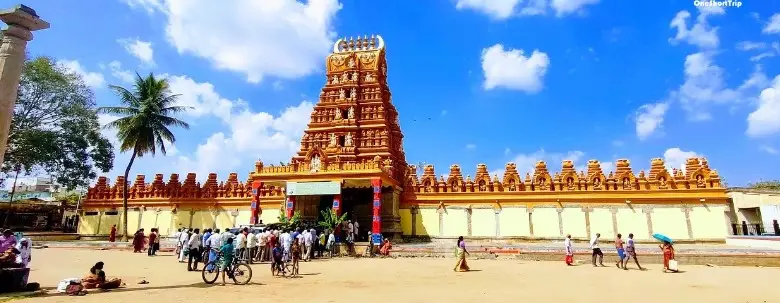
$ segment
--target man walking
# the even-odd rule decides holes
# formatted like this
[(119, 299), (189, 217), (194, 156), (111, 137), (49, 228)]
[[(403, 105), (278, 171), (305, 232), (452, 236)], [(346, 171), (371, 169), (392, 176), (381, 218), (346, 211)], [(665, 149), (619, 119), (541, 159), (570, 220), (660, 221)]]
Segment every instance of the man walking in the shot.
[(615, 245), (617, 252), (619, 258), (616, 264), (617, 268), (624, 268), (625, 266), (624, 259), (625, 261), (625, 252), (623, 244), (622, 236), (619, 232), (616, 237), (615, 244)]
[(634, 237), (633, 233), (629, 233), (626, 249), (626, 253), (627, 253), (624, 260), (624, 265), (623, 270), (627, 270), (626, 266), (629, 259), (633, 258), (635, 262), (635, 263), (640, 270), (644, 270), (643, 269), (639, 263), (637, 257), (635, 246), (633, 238)]
[(202, 244), (201, 242), (201, 238), (199, 234), (200, 230), (195, 228), (188, 241), (188, 245), (189, 249), (188, 259), (187, 263), (188, 271), (196, 271), (198, 262), (201, 257), (200, 249)]
[(599, 246), (600, 233), (596, 233), (594, 237), (591, 239), (590, 243), (590, 247), (592, 250), (592, 265), (597, 268), (597, 264), (596, 261), (598, 255), (599, 263), (602, 266), (604, 266), (603, 261), (603, 254)]
[(573, 258), (573, 249), (571, 241), (571, 235), (569, 234), (568, 233), (564, 242), (565, 250), (566, 253), (565, 260), (566, 265), (571, 266), (572, 266), (574, 261)]

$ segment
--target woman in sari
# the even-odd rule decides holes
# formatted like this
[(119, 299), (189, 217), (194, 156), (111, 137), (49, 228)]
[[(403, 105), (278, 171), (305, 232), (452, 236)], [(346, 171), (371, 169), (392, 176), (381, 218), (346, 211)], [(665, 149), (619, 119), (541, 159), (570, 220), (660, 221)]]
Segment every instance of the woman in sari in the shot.
[(109, 280), (107, 280), (105, 272), (103, 271), (104, 263), (102, 262), (98, 262), (90, 269), (90, 273), (82, 280), (82, 284), (84, 288), (89, 289), (93, 289), (97, 288), (106, 290), (109, 289), (114, 289), (120, 287), (122, 284), (121, 279), (116, 278)]
[(134, 235), (133, 240), (134, 253), (139, 253), (143, 251), (144, 249), (144, 244), (145, 240), (144, 229), (142, 228), (137, 231)]
[(671, 271), (669, 268), (669, 262), (670, 260), (674, 260), (674, 249), (671, 243), (666, 241), (661, 245), (658, 246), (660, 247), (663, 252), (663, 260), (664, 272)]
[(389, 256), (390, 251), (392, 247), (392, 245), (389, 240), (390, 239), (384, 239), (384, 242), (380, 248), (380, 252), (381, 256), (385, 257)]
[(116, 240), (116, 233), (117, 229), (116, 228), (116, 224), (112, 225), (109, 236), (109, 242), (115, 242)]
[(466, 256), (471, 254), (466, 250), (465, 242), (463, 236), (459, 236), (457, 243), (456, 254), (457, 258), (457, 262), (455, 266), (454, 271), (463, 272), (470, 270), (467, 264), (466, 260)]

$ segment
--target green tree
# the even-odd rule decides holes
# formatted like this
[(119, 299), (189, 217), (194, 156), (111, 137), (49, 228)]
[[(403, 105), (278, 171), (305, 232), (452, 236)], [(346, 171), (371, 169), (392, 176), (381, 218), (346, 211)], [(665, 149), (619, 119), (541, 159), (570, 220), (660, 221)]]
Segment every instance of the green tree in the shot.
[(285, 212), (286, 211), (282, 211), (279, 216), (278, 218), (279, 222), (285, 230), (286, 229), (297, 228), (301, 221), (301, 215), (300, 211), (296, 211), (294, 212), (292, 217), (288, 218)]
[(340, 224), (345, 221), (348, 216), (346, 212), (340, 216), (336, 212), (333, 208), (326, 210), (322, 210), (321, 213), (322, 220), (318, 222), (318, 225), (326, 229), (333, 229)]
[(26, 61), (22, 73), (5, 155), (5, 161), (0, 169), (4, 174), (31, 175), (41, 172), (51, 175), (58, 184), (69, 189), (87, 186), (97, 175), (96, 169), (102, 172), (108, 172), (113, 166), (113, 147), (108, 139), (101, 135), (99, 122), (95, 107), (94, 94), (79, 75), (69, 71), (48, 57), (39, 57)]
[[(99, 112), (117, 115), (121, 116), (104, 127), (116, 129), (121, 152), (133, 151), (123, 176), (127, 182), (130, 170), (136, 158), (146, 155), (154, 156), (158, 149), (164, 156), (166, 152), (165, 142), (175, 143), (175, 137), (169, 128), (175, 126), (189, 129), (189, 124), (172, 116), (184, 112), (190, 108), (175, 105), (179, 95), (171, 94), (167, 79), (159, 79), (150, 73), (146, 78), (136, 74), (135, 84), (132, 91), (120, 86), (112, 85), (110, 87), (120, 99), (122, 106), (106, 107), (98, 108)], [(127, 210), (128, 190), (126, 184), (123, 188), (123, 241), (127, 241)]]
[(748, 188), (757, 189), (776, 190), (780, 190), (780, 180), (768, 180), (766, 181), (762, 180), (757, 182), (748, 184)]

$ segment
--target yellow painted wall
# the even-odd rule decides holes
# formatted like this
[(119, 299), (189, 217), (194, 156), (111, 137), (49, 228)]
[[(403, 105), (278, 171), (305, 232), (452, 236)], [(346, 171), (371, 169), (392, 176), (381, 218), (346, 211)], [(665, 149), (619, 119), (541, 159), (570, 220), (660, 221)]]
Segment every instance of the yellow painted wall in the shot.
[(97, 230), (100, 218), (99, 214), (92, 216), (80, 216), (79, 219), (78, 233), (85, 235), (92, 235), (97, 234)]
[[(140, 217), (141, 212), (137, 210), (128, 210), (128, 233), (134, 234), (134, 233), (140, 229), (140, 225), (138, 224), (140, 223), (141, 215)], [(145, 230), (145, 234), (149, 232), (149, 230)], [(120, 212), (120, 216), (121, 214), (123, 212)]]
[(471, 217), (472, 227), (472, 236), (494, 237), (496, 234), (495, 210), (491, 209), (472, 209)]
[(251, 220), (251, 210), (240, 210), (238, 215), (236, 219), (236, 226), (245, 225), (249, 225)]
[(193, 215), (191, 227), (193, 228), (197, 228), (202, 230), (208, 228), (213, 228), (214, 222), (213, 214), (208, 210), (202, 210), (198, 211), (195, 211)]
[(465, 209), (448, 209), (443, 215), (443, 227), (442, 236), (456, 237), (461, 236), (466, 236), (468, 233), (467, 217)]
[(500, 224), (500, 236), (506, 236), (510, 237), (515, 236), (530, 236), (527, 208), (502, 208), (499, 216)]
[(729, 192), (728, 195), (732, 200), (733, 205), (738, 209), (741, 208), (757, 208), (763, 205), (780, 205), (780, 194), (757, 193), (753, 192)]
[(653, 229), (653, 233), (660, 233), (672, 238), (673, 239), (689, 239), (688, 231), (684, 212), (682, 208), (655, 208), (651, 214)]
[[(633, 209), (623, 209), (625, 208), (618, 209), (617, 216), (617, 222), (618, 232), (627, 237), (628, 233), (633, 233), (635, 239), (649, 239), (646, 216), (643, 212), (641, 208), (636, 207)], [(593, 232), (596, 232), (592, 229)]]
[(694, 239), (721, 239), (727, 237), (727, 223), (724, 215), (725, 207), (721, 206), (710, 206), (706, 207), (693, 207), (689, 213)]
[(556, 208), (535, 208), (533, 211), (532, 220), (534, 231), (534, 237), (561, 237), (560, 233), (558, 215)]
[(439, 225), (439, 215), (436, 209), (419, 209), (418, 211), (416, 223), (416, 231), (417, 235), (440, 236)]
[(563, 208), (563, 212), (561, 213), (563, 224), (563, 229), (564, 235), (569, 234), (573, 237), (587, 237), (587, 233), (585, 216), (585, 212), (580, 208)]
[(157, 217), (157, 221), (156, 225), (158, 226), (160, 234), (164, 236), (173, 235), (177, 229), (172, 229), (172, 213), (168, 210), (164, 210), (166, 211), (161, 211)]
[(279, 221), (278, 218), (281, 212), (279, 209), (272, 209), (268, 208), (270, 209), (263, 209), (261, 214), (260, 215), (260, 220), (265, 224), (277, 223)]
[[(111, 227), (112, 225), (116, 224), (118, 230), (118, 234), (122, 232), (122, 225), (120, 224), (120, 220), (121, 212), (116, 215), (108, 215), (102, 214), (102, 222), (100, 222), (99, 230), (97, 234), (106, 235), (110, 233)], [(128, 234), (132, 234), (136, 231), (128, 227)]]
[(153, 210), (147, 210), (141, 213), (139, 212), (141, 219), (141, 223), (140, 228), (144, 228), (146, 230), (144, 231), (149, 231), (153, 228), (158, 227), (155, 223), (156, 216), (156, 212)]
[[(610, 239), (616, 237), (615, 233), (614, 235), (612, 214), (610, 209), (602, 208), (594, 208), (589, 215), (590, 227), (591, 234), (600, 233), (602, 236), (602, 238)], [(623, 233), (624, 237), (626, 237), (628, 233)], [(588, 235), (589, 239), (592, 235)]]
[(173, 230), (176, 230), (180, 228), (188, 228), (190, 223), (190, 211), (188, 210), (180, 209), (174, 214), (172, 214), (172, 224)]
[(234, 227), (233, 223), (233, 219), (229, 212), (230, 211), (220, 210), (217, 216), (216, 220), (217, 224), (217, 228), (224, 230), (227, 228), (231, 228)]
[(412, 235), (412, 223), (413, 225), (411, 210), (409, 209), (399, 209), (400, 222), (403, 236), (404, 235)]

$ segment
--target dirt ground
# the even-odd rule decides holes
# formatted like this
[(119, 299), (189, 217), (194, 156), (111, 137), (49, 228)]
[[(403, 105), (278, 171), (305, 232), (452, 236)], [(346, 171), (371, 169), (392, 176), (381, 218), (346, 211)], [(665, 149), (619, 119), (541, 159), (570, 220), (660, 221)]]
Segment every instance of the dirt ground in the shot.
[[(561, 262), (543, 262), (504, 260), (468, 260), (473, 272), (453, 273), (454, 259), (355, 259), (339, 258), (301, 263), (301, 277), (291, 279), (271, 276), (268, 264), (254, 264), (252, 283), (248, 285), (209, 286), (203, 283), (199, 272), (186, 272), (186, 264), (177, 263), (171, 253), (154, 257), (122, 251), (105, 251), (49, 248), (34, 251), (30, 281), (38, 281), (44, 288), (53, 289), (60, 280), (73, 277), (82, 277), (96, 261), (106, 262), (105, 270), (109, 276), (122, 278), (127, 284), (125, 288), (104, 292), (94, 291), (83, 297), (69, 297), (50, 291), (46, 295), (25, 299), (24, 302), (186, 302), (191, 303), (221, 300), (282, 303), (287, 302), (476, 302), (523, 302), (664, 302), (780, 302), (780, 268), (680, 266), (685, 272), (665, 275), (658, 264), (649, 264), (646, 271), (632, 270), (626, 271), (618, 270), (608, 257), (607, 267), (597, 268), (587, 265), (568, 267)], [(150, 281), (145, 286), (136, 283), (143, 279)]]

